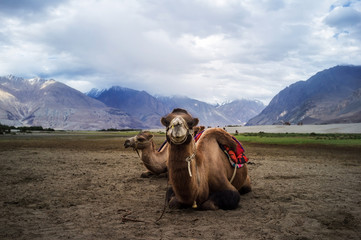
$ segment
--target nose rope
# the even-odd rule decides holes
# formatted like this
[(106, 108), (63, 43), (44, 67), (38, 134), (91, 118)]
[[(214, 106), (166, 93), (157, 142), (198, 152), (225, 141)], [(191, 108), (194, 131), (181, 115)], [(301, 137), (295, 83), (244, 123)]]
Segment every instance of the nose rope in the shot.
[(196, 152), (196, 145), (194, 141), (193, 142), (193, 151), (192, 155), (187, 157), (185, 161), (187, 162), (188, 168), (188, 172), (190, 177), (192, 177), (191, 167), (191, 163), (194, 158), (195, 160)]

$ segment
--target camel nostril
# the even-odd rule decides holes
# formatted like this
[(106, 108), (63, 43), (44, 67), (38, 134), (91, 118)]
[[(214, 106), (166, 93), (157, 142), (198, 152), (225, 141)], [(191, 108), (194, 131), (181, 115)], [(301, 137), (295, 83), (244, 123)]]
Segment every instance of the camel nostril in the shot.
[(125, 149), (126, 148), (130, 147), (130, 141), (128, 140), (126, 140), (124, 144)]

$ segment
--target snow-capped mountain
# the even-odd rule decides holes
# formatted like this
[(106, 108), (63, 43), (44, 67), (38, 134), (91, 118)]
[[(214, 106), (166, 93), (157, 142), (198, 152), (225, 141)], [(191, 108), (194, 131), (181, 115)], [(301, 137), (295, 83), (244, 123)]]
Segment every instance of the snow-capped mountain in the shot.
[(109, 107), (116, 108), (128, 113), (132, 116), (138, 119), (145, 125), (150, 128), (154, 128), (163, 127), (160, 123), (161, 117), (165, 115), (167, 111), (164, 105), (151, 95), (144, 91), (139, 91), (127, 88), (116, 86), (110, 88), (101, 90), (93, 89), (86, 94), (104, 103)]
[[(161, 96), (154, 97), (144, 91), (139, 91), (127, 88), (123, 88), (118, 86), (114, 86), (108, 89), (100, 90), (94, 89), (87, 93), (90, 96), (104, 103), (108, 106), (118, 108), (141, 120), (144, 124), (152, 128), (156, 128), (163, 127), (160, 122), (161, 117), (172, 111), (175, 108), (183, 108), (190, 112), (194, 116), (200, 118), (200, 125), (210, 126), (214, 127), (235, 124), (243, 124), (251, 118), (257, 115), (265, 106), (261, 103), (256, 101), (246, 100), (238, 100), (219, 106), (212, 105), (201, 101), (182, 96), (165, 97)], [(232, 112), (228, 110), (232, 108)]]
[(0, 77), (0, 122), (4, 124), (18, 126), (42, 126), (46, 128), (73, 130), (113, 128), (140, 128), (145, 126), (138, 120), (133, 118), (126, 113), (114, 108), (108, 107), (103, 103), (87, 96), (84, 94), (62, 83), (52, 80), (48, 80), (37, 78), (31, 79), (27, 79), (11, 76)]

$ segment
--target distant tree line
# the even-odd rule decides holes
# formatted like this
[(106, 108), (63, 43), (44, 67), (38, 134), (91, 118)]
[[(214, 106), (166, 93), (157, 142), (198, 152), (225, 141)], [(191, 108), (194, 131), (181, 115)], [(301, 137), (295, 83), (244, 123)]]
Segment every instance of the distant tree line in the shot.
[(9, 133), (11, 133), (11, 130), (17, 130), (21, 132), (41, 131), (55, 131), (54, 129), (50, 128), (44, 128), (41, 126), (25, 126), (17, 127), (5, 125), (0, 123), (0, 134)]
[(135, 129), (131, 128), (127, 129), (122, 129), (111, 128), (107, 129), (103, 129), (99, 131), (112, 131), (112, 132), (116, 131), (114, 132), (118, 131), (122, 132), (122, 131), (126, 132), (127, 131), (142, 131), (142, 129)]

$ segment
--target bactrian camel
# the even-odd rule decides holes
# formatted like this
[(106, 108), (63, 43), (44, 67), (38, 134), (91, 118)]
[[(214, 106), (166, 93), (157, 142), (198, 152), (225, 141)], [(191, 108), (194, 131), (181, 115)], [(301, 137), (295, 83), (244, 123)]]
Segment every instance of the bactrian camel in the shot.
[(153, 135), (147, 131), (143, 131), (133, 137), (126, 139), (124, 144), (125, 148), (132, 147), (135, 151), (141, 150), (141, 159), (144, 165), (148, 171), (141, 174), (141, 177), (148, 177), (152, 175), (158, 175), (167, 172), (168, 148), (168, 144), (165, 144), (162, 149), (158, 151), (155, 144), (153, 140)]
[(206, 129), (196, 144), (192, 135), (192, 128), (197, 125), (199, 121), (197, 118), (193, 118), (186, 110), (177, 108), (169, 114), (161, 119), (162, 124), (167, 128), (166, 136), (169, 146), (168, 171), (170, 187), (167, 192), (167, 196), (170, 208), (191, 207), (207, 210), (224, 209), (236, 209), (240, 200), (240, 192), (247, 192), (252, 191), (246, 163), (242, 168), (237, 169), (234, 181), (230, 182), (234, 169), (230, 164), (227, 157), (218, 145), (220, 144), (228, 146), (231, 150), (235, 151), (237, 146), (231, 135), (222, 129), (218, 128)]

